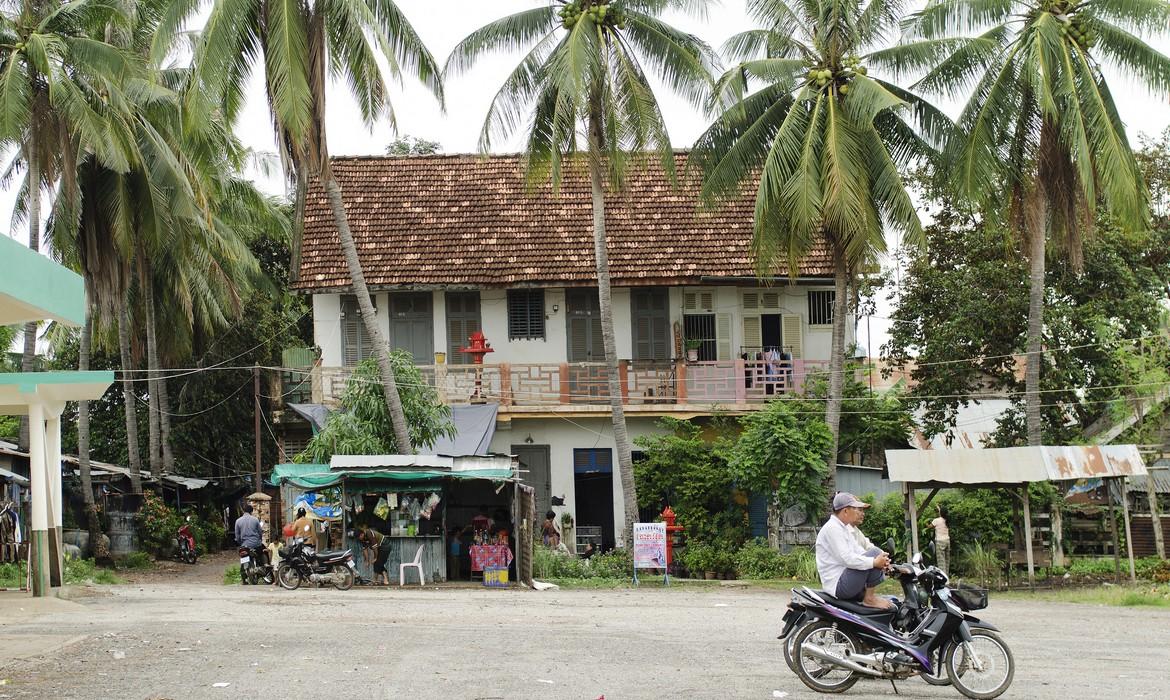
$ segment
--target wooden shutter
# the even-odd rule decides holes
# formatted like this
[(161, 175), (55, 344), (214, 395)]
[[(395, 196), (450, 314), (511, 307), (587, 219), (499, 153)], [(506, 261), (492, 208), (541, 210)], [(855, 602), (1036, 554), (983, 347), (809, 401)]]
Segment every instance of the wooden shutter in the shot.
[(668, 294), (665, 289), (653, 288), (649, 289), (634, 289), (631, 293), (631, 315), (633, 339), (633, 360), (667, 360), (669, 356), (669, 340), (668, 336), (669, 320), (669, 305)]
[(760, 309), (760, 295), (756, 292), (744, 292), (742, 296), (742, 308), (746, 311), (754, 311)]
[(362, 360), (373, 356), (373, 344), (365, 327), (356, 298), (351, 295), (342, 296), (341, 305), (342, 317), (343, 365), (349, 367), (355, 366)]
[(544, 310), (544, 289), (514, 289), (507, 292), (508, 322), (509, 339), (543, 339), (545, 335)]
[(782, 317), (782, 345), (789, 349), (794, 359), (803, 359), (802, 325), (802, 320), (800, 314), (784, 314)]
[(743, 317), (743, 350), (749, 353), (760, 352), (762, 347), (762, 335), (761, 320), (760, 316), (752, 315)]
[(694, 291), (684, 291), (683, 298), (683, 305), (684, 311), (703, 312), (711, 312), (714, 308), (714, 290), (696, 290)]
[(716, 314), (716, 322), (717, 360), (728, 360), (732, 359), (731, 329), (732, 325), (731, 314), (725, 313)]
[(780, 307), (780, 294), (776, 292), (764, 292), (761, 296), (761, 307), (765, 309), (774, 310), (778, 310)]

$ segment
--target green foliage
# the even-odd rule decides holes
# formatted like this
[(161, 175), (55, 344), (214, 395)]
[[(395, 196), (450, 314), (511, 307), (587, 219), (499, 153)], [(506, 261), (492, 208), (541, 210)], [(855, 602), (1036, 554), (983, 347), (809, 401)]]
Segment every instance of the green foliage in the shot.
[(140, 542), (146, 550), (162, 557), (169, 556), (174, 551), (176, 535), (183, 519), (154, 492), (149, 490), (144, 492), (142, 506), (138, 514), (137, 525)]
[(135, 570), (148, 570), (153, 568), (153, 561), (148, 553), (139, 551), (140, 552), (132, 552), (116, 560), (116, 568), (120, 569)]
[(533, 574), (539, 580), (576, 579), (630, 580), (633, 574), (632, 554), (623, 549), (615, 549), (603, 554), (596, 555), (587, 560), (546, 547), (537, 545), (534, 550)]
[(688, 542), (686, 546), (678, 555), (680, 561), (691, 574), (693, 578), (708, 571), (718, 571), (721, 562), (720, 551), (716, 546), (695, 540)]
[(115, 585), (124, 581), (112, 571), (108, 569), (97, 567), (93, 559), (66, 559), (64, 566), (64, 583), (68, 585), (86, 584), (91, 583), (105, 585)]
[(776, 549), (770, 546), (762, 539), (757, 538), (743, 546), (735, 555), (735, 570), (740, 579), (763, 580), (779, 578), (787, 576), (787, 569), (783, 555)]
[(439, 142), (413, 137), (408, 134), (392, 140), (385, 150), (386, 155), (396, 156), (427, 155), (438, 153), (442, 148)]
[(823, 511), (827, 500), (824, 483), (827, 473), (823, 456), (830, 451), (832, 438), (827, 425), (816, 411), (817, 404), (811, 401), (777, 400), (770, 403), (762, 410), (742, 418), (744, 429), (742, 436), (729, 450), (728, 467), (737, 484), (753, 493), (774, 494), (779, 505), (800, 504), (810, 516)]
[(671, 432), (663, 435), (647, 435), (636, 438), (635, 443), (643, 452), (643, 459), (635, 463), (635, 480), (639, 506), (659, 511), (669, 504), (677, 516), (677, 523), (686, 527), (688, 536), (711, 541), (722, 538), (739, 545), (748, 534), (746, 500), (734, 498), (736, 483), (724, 457), (731, 444), (728, 434), (735, 428), (727, 420), (718, 419), (711, 424), (710, 431), (715, 434), (711, 440), (704, 438), (703, 428), (694, 422), (664, 417), (658, 424)]
[(995, 550), (985, 546), (982, 542), (977, 540), (958, 549), (960, 567), (966, 574), (979, 580), (984, 587), (997, 586), (1003, 572), (1003, 563)]
[(223, 576), (223, 585), (241, 585), (242, 577), (239, 565), (230, 565), (225, 568)]
[[(294, 460), (302, 463), (328, 463), (333, 454), (398, 454), (388, 408), (383, 395), (379, 368), (376, 360), (366, 359), (358, 365), (349, 379), (341, 399), (342, 411), (330, 415), (324, 428), (312, 438), (304, 451)], [(437, 393), (414, 364), (412, 355), (403, 349), (391, 352), (390, 359), (412, 443), (417, 448), (432, 446), (440, 436), (455, 437), (455, 428), (450, 419), (450, 407), (440, 402)]]
[(861, 528), (870, 540), (880, 546), (890, 538), (894, 539), (895, 543), (902, 545), (906, 539), (906, 535), (904, 499), (900, 493), (890, 493), (880, 500), (876, 499), (873, 494), (868, 494), (861, 497), (863, 501), (869, 503), (873, 506), (866, 510), (865, 520)]
[(622, 548), (616, 548), (585, 561), (594, 578), (623, 579), (630, 579), (633, 575), (633, 556), (629, 550)]
[(213, 512), (210, 518), (203, 519), (198, 513), (193, 511), (189, 513), (193, 517), (192, 528), (196, 541), (197, 552), (201, 555), (207, 553), (215, 553), (222, 549), (226, 533), (226, 529), (221, 518), (217, 518)]
[(4, 563), (0, 565), (0, 588), (18, 588), (24, 585), (27, 576), (27, 572), (21, 565), (14, 563)]

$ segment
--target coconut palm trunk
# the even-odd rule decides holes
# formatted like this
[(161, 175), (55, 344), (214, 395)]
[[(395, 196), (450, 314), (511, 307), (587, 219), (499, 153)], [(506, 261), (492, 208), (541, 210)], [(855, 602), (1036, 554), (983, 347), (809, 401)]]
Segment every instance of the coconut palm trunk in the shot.
[(320, 178), (328, 199), (339, 235), (342, 251), (345, 258), (364, 325), (374, 344), (379, 366), (384, 398), (388, 407), (397, 446), (400, 454), (413, 454), (414, 452), (390, 360), (388, 343), (378, 327), (375, 311), (365, 279), (345, 210), (340, 187), (333, 175), (327, 156), (322, 161)]
[[(26, 161), (28, 165), (28, 199), (29, 247), (39, 253), (40, 247), (40, 171), (35, 129), (30, 127), (27, 141), (24, 148)], [(21, 365), (21, 372), (31, 372), (34, 368), (36, 352), (37, 322), (29, 322), (23, 326), (23, 349)], [(29, 450), (29, 422), (27, 416), (21, 416), (18, 442), (21, 449)]]
[(167, 473), (173, 472), (175, 463), (171, 440), (170, 405), (166, 379), (160, 376), (157, 380), (160, 414), (160, 433), (163, 469)]
[(623, 396), (613, 321), (611, 286), (606, 242), (604, 189), (601, 157), (603, 140), (600, 97), (595, 96), (590, 107), (589, 130), (589, 169), (591, 186), (594, 247), (599, 296), (599, 301), (611, 416), (617, 453), (624, 514), (622, 537), (632, 544), (632, 531), (638, 515), (636, 488), (633, 471), (631, 446), (624, 413)]
[(1043, 184), (1038, 179), (1027, 197), (1024, 214), (1025, 236), (1029, 252), (1029, 297), (1026, 344), (1025, 387), (1025, 408), (1027, 444), (1031, 446), (1042, 446), (1041, 397), (1040, 393), (1046, 265), (1047, 209)]
[[(90, 457), (90, 407), (88, 401), (80, 401), (78, 413), (78, 460), (85, 515), (90, 544), (95, 560), (102, 561), (109, 555), (100, 544), (102, 534), (93, 491)], [(87, 305), (85, 320), (80, 341), (78, 370), (83, 372), (89, 370), (92, 344), (93, 309)]]
[(158, 377), (157, 329), (155, 323), (154, 292), (150, 268), (146, 260), (144, 252), (140, 250), (139, 254), (142, 261), (143, 269), (141, 284), (146, 315), (148, 398), (148, 435), (149, 463), (151, 471), (157, 476), (162, 470), (160, 411)]
[(138, 431), (137, 416), (131, 371), (131, 360), (129, 300), (128, 290), (126, 298), (119, 308), (118, 337), (122, 371), (123, 392), (127, 439), (127, 447), (130, 475), (131, 491), (135, 494), (142, 494), (141, 481), (141, 472), (142, 466), (138, 446)]
[(832, 334), (828, 389), (825, 418), (832, 436), (831, 448), (827, 458), (827, 487), (830, 494), (836, 491), (836, 476), (840, 438), (839, 431), (844, 381), (844, 364), (846, 320), (850, 271), (844, 252), (839, 244), (833, 243), (835, 264), (834, 273), (834, 300), (832, 324)]

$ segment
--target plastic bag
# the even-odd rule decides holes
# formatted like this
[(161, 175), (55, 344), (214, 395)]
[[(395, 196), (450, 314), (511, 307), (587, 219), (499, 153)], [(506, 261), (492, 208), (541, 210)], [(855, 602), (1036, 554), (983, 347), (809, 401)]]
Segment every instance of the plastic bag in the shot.
[(385, 498), (381, 496), (374, 508), (374, 514), (380, 519), (386, 520), (390, 512), (390, 508)]

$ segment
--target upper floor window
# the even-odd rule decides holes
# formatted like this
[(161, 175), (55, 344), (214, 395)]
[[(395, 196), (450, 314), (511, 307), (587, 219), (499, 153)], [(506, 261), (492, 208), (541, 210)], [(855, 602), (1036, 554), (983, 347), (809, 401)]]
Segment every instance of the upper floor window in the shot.
[(518, 339), (545, 339), (544, 289), (512, 289), (507, 291), (508, 313), (508, 326), (509, 340)]
[(831, 325), (833, 321), (833, 309), (835, 301), (835, 290), (814, 290), (808, 292), (808, 313), (810, 325)]

